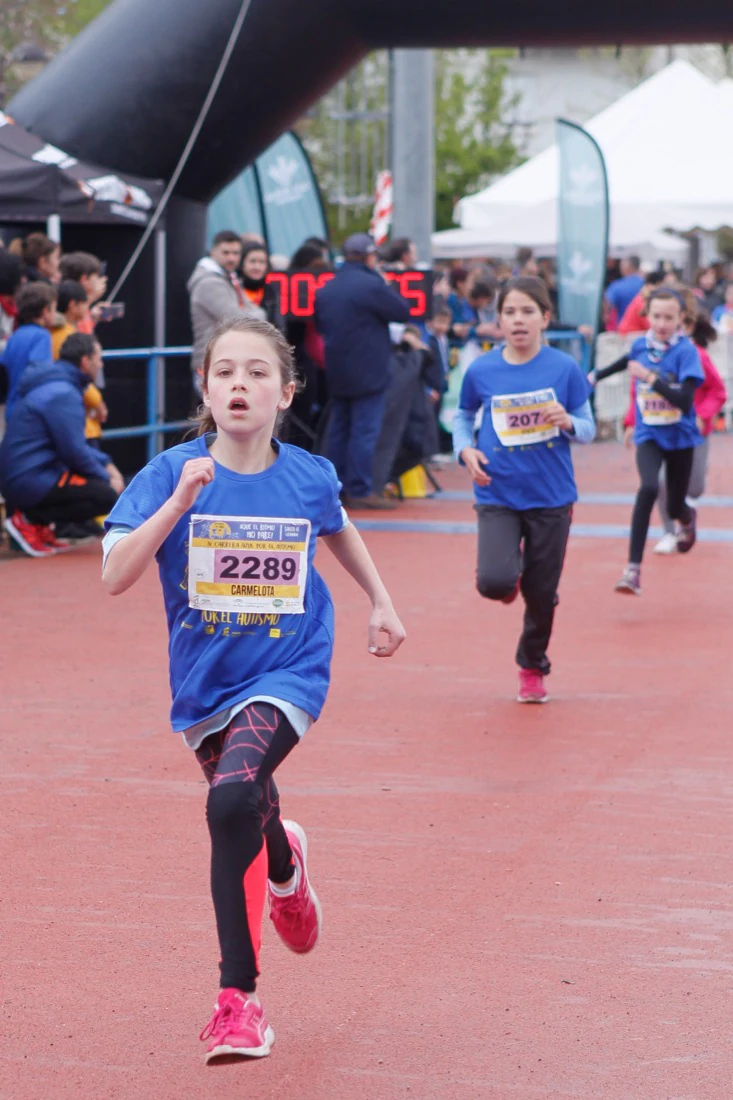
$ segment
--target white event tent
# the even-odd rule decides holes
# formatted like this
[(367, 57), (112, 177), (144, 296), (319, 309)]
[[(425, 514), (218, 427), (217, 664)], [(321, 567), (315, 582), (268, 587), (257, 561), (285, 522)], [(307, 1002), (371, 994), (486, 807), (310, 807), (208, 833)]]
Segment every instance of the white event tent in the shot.
[[(614, 255), (637, 253), (644, 259), (675, 258), (686, 255), (689, 242), (668, 232), (713, 231), (733, 225), (733, 141), (728, 139), (733, 111), (733, 81), (725, 80), (716, 85), (685, 60), (677, 60), (638, 86), (585, 124), (603, 151), (608, 175), (610, 206), (610, 250)], [(510, 256), (519, 245), (533, 246), (539, 254), (552, 254), (556, 251), (559, 162), (557, 145), (553, 145), (477, 194), (463, 198), (456, 207), (461, 228), (433, 234), (433, 253), (435, 257)]]

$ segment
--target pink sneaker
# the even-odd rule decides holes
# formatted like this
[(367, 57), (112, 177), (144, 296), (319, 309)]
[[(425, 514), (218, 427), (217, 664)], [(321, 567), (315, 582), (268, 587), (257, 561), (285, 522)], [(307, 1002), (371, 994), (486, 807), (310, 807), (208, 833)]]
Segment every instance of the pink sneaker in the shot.
[(200, 1039), (207, 1042), (207, 1049), (204, 1060), (206, 1064), (219, 1057), (234, 1056), (260, 1058), (269, 1055), (275, 1039), (274, 1031), (266, 1021), (262, 1007), (254, 1002), (243, 992), (235, 988), (220, 989), (213, 1016), (200, 1035)]
[(287, 947), (297, 953), (307, 953), (315, 947), (321, 930), (322, 916), (320, 903), (308, 880), (307, 867), (307, 839), (304, 831), (296, 822), (284, 820), (283, 824), (291, 846), (295, 865), (299, 875), (297, 887), (292, 894), (282, 897), (273, 893), (272, 884), (268, 883), (268, 891), (270, 903), (270, 917), (280, 938)]
[(537, 669), (526, 669), (520, 668), (519, 673), (519, 681), (520, 687), (517, 701), (521, 703), (534, 703), (539, 704), (547, 702), (549, 698), (544, 686), (544, 680), (542, 675)]

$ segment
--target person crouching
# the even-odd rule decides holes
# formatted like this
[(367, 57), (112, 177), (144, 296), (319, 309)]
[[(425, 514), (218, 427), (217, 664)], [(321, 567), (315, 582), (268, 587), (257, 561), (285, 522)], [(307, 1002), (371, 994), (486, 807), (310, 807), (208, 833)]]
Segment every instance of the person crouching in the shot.
[(84, 525), (110, 511), (124, 487), (122, 476), (108, 457), (85, 441), (84, 389), (97, 377), (102, 366), (101, 347), (94, 337), (76, 332), (63, 343), (59, 362), (36, 362), (25, 370), (18, 387), (18, 398), (0, 448), (0, 488), (7, 502), (7, 517), (4, 525), (14, 545), (31, 557), (45, 557), (65, 547), (58, 536), (62, 529), (87, 533)]

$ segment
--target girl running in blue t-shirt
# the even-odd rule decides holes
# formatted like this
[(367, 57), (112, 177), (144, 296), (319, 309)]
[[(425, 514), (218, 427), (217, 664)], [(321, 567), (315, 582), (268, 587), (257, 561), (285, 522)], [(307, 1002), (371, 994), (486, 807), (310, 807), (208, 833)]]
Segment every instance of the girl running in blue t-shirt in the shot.
[(306, 834), (298, 824), (282, 820), (273, 774), (320, 713), (328, 689), (334, 625), (330, 592), (313, 566), (318, 535), (371, 599), (368, 648), (375, 656), (392, 656), (406, 636), (370, 555), (339, 503), (340, 486), (331, 463), (272, 438), (279, 419), (291, 403), (297, 386), (291, 350), (280, 333), (265, 321), (241, 318), (222, 324), (209, 342), (203, 366), (204, 401), (198, 438), (161, 453), (138, 474), (119, 499), (107, 521), (103, 580), (111, 594), (120, 594), (135, 584), (155, 557), (158, 565), (168, 623), (173, 727), (196, 753), (209, 785), (207, 816), (212, 845), (211, 884), (221, 955), (220, 990), (212, 1018), (200, 1037), (207, 1042), (206, 1061), (229, 1055), (262, 1057), (270, 1053), (274, 1036), (255, 992), (264, 901), (269, 896), (270, 916), (281, 939), (292, 951), (306, 953), (316, 945), (321, 923), (321, 907), (308, 879)]
[[(499, 321), (507, 343), (475, 360), (465, 374), (453, 428), (455, 451), (472, 476), (478, 517), (478, 591), (486, 598), (511, 604), (521, 590), (525, 603), (524, 626), (516, 656), (520, 668), (518, 702), (543, 704), (548, 699), (543, 680), (550, 670), (547, 649), (551, 634), (559, 584), (577, 491), (570, 451), (570, 441), (591, 442), (596, 428), (588, 400), (590, 387), (575, 359), (542, 343), (552, 308), (544, 281), (534, 277), (517, 277), (506, 282), (498, 298)], [(484, 410), (476, 447), (474, 428), (477, 412)]]
[(695, 392), (705, 378), (697, 348), (683, 333), (682, 325), (686, 304), (683, 294), (667, 286), (652, 292), (648, 300), (649, 331), (633, 343), (630, 353), (596, 374), (597, 382), (628, 367), (634, 381), (635, 424), (633, 432), (640, 483), (632, 515), (628, 563), (615, 587), (619, 593), (641, 595), (640, 572), (651, 515), (658, 493), (661, 468), (665, 466), (668, 510), (670, 517), (679, 523), (677, 551), (687, 553), (696, 542), (696, 510), (686, 502), (695, 448), (703, 440), (696, 423), (694, 403)]

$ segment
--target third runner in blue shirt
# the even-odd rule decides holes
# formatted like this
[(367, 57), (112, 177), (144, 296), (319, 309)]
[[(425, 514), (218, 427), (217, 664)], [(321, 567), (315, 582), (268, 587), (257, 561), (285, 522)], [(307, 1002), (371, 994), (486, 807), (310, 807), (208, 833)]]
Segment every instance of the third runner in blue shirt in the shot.
[[(596, 430), (588, 400), (590, 387), (577, 363), (569, 355), (543, 345), (543, 334), (550, 321), (551, 305), (545, 284), (536, 277), (519, 277), (506, 282), (499, 296), (497, 313), (507, 344), (475, 360), (466, 372), (454, 424), (454, 448), (473, 478), (479, 529), (477, 588), (483, 597), (511, 604), (521, 590), (526, 606), (523, 631), (516, 654), (521, 676), (518, 702), (537, 703), (548, 701), (543, 679), (551, 670), (547, 654), (576, 491), (569, 441), (591, 442)], [(473, 428), (477, 413), (484, 410), (476, 447)]]
[(620, 593), (641, 595), (641, 567), (651, 514), (658, 493), (660, 470), (665, 467), (668, 511), (671, 518), (678, 521), (677, 550), (683, 553), (691, 551), (696, 539), (696, 510), (686, 501), (695, 449), (702, 441), (694, 406), (695, 392), (705, 378), (697, 348), (682, 332), (684, 312), (694, 317), (694, 297), (687, 303), (683, 294), (669, 287), (663, 287), (650, 294), (647, 310), (650, 327), (647, 333), (635, 341), (629, 354), (597, 373), (596, 382), (628, 367), (634, 381), (635, 425), (633, 433), (640, 484), (632, 515), (628, 564), (614, 589)]

